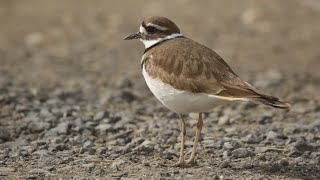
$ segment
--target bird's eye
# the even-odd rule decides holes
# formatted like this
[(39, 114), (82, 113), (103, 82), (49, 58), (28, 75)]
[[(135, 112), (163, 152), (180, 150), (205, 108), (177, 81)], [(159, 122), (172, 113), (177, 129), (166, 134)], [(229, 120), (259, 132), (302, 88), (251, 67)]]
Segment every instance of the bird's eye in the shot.
[(154, 33), (158, 30), (156, 28), (152, 26), (148, 26), (147, 28), (146, 26), (146, 31), (149, 33)]

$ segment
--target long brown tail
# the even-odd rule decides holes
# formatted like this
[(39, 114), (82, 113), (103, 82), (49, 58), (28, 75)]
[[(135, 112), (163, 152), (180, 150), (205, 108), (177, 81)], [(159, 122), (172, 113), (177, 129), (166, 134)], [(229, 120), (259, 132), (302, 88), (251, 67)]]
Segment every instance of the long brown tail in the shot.
[(280, 101), (278, 98), (266, 95), (260, 94), (259, 95), (261, 96), (257, 97), (250, 98), (250, 100), (261, 103), (277, 108), (286, 109), (290, 109), (291, 105), (288, 103)]

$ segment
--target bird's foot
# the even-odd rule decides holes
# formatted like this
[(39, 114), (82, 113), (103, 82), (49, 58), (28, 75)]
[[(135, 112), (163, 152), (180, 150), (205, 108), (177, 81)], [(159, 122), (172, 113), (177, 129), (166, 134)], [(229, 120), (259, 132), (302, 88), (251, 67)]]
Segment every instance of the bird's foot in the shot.
[(189, 164), (185, 161), (179, 161), (179, 162), (173, 165), (172, 166), (172, 167), (176, 167), (187, 168), (192, 166), (192, 164)]
[(196, 163), (195, 159), (191, 159), (191, 158), (184, 163), (187, 164), (189, 166), (197, 165), (196, 164)]

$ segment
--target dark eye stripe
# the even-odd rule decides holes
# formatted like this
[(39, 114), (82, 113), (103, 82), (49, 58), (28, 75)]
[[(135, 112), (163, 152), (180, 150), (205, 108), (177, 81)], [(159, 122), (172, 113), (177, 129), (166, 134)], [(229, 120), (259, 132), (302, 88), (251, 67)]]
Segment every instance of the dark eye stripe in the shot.
[(147, 26), (149, 27), (145, 27), (146, 31), (149, 33), (154, 33), (160, 30), (158, 30), (158, 29), (152, 26)]

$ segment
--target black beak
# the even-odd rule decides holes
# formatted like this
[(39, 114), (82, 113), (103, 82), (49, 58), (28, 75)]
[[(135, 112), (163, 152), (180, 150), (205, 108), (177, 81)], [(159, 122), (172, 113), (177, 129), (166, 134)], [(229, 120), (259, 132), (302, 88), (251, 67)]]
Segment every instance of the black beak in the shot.
[(140, 36), (139, 32), (135, 33), (134, 33), (125, 37), (124, 40), (126, 40), (139, 39), (140, 37)]

